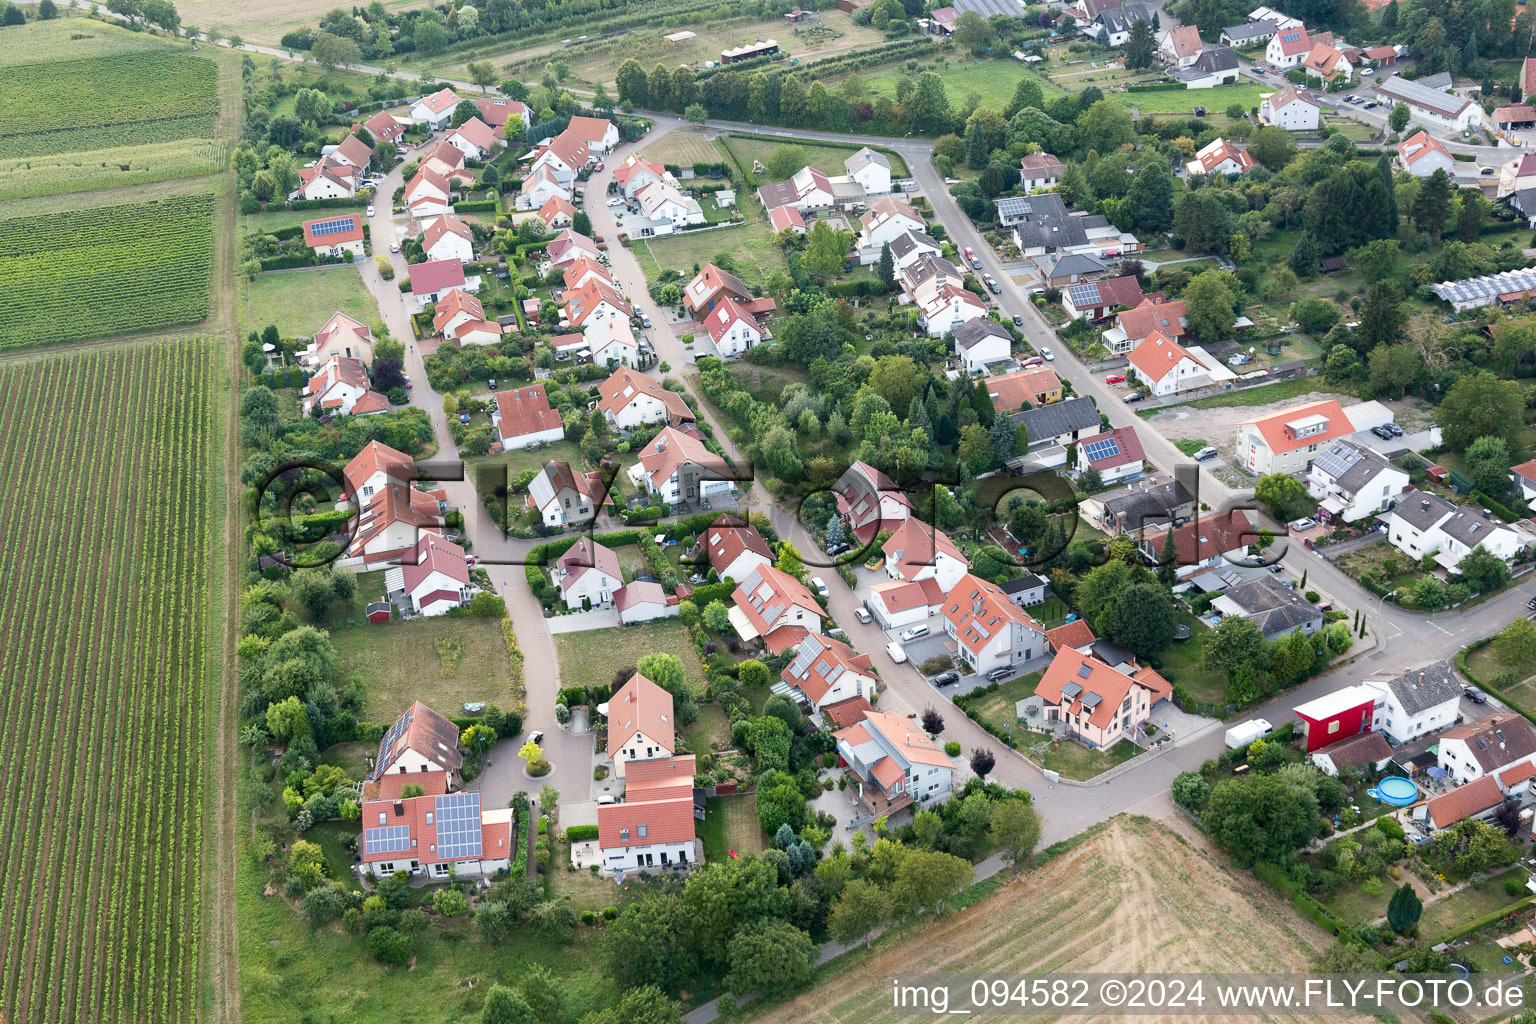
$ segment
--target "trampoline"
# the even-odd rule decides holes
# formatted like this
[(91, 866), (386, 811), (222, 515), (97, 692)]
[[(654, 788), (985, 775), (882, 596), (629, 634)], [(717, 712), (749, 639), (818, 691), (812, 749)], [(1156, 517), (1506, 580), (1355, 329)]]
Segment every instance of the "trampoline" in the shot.
[(1379, 801), (1394, 806), (1407, 806), (1417, 801), (1419, 792), (1417, 785), (1409, 779), (1401, 776), (1391, 776), (1381, 780), (1376, 787), (1369, 790), (1368, 794)]

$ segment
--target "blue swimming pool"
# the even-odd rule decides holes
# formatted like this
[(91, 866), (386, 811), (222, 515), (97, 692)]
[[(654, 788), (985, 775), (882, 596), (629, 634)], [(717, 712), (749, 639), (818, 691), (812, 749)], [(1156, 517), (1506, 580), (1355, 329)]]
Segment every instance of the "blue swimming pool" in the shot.
[(1376, 786), (1368, 791), (1369, 795), (1382, 802), (1395, 806), (1406, 806), (1417, 801), (1419, 793), (1417, 785), (1409, 779), (1398, 776), (1383, 778)]

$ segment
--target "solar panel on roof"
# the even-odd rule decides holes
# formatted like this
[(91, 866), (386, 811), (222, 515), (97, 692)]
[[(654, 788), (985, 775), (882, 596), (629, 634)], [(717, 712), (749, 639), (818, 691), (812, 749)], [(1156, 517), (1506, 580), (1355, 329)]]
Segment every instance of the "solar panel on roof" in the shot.
[(314, 223), (310, 227), (310, 232), (313, 237), (324, 237), (353, 230), (355, 229), (355, 219), (351, 216), (339, 218)]
[(1080, 284), (1071, 286), (1068, 290), (1069, 296), (1074, 306), (1081, 308), (1097, 304), (1100, 298), (1100, 292), (1097, 284)]
[(373, 854), (404, 852), (410, 848), (409, 828), (405, 826), (389, 826), (385, 827), (365, 829), (364, 840), (366, 852)]
[(1118, 439), (1110, 438), (1104, 440), (1096, 441), (1085, 445), (1084, 449), (1086, 456), (1091, 463), (1120, 455)]
[(478, 858), (482, 851), (479, 792), (462, 792), (435, 797), (437, 844), (437, 857), (442, 860), (457, 860)]

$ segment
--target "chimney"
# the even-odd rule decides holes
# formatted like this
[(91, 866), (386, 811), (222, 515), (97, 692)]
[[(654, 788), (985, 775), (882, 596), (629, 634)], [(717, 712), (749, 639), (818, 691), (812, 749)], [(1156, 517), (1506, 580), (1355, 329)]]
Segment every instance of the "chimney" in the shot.
[(394, 801), (393, 808), (396, 817), (401, 817), (404, 813), (403, 801), (399, 799)]
[(1426, 682), (1426, 677), (1425, 673), (1421, 670), (1419, 677), (1418, 684), (1422, 685)]
[(1421, 510), (1428, 511), (1430, 505), (1429, 500), (1425, 499), (1421, 501)]

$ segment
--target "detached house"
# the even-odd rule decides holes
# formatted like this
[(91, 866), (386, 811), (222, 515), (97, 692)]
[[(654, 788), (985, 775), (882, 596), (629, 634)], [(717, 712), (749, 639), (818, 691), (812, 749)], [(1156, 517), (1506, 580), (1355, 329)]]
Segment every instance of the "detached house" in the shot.
[(941, 594), (946, 594), (969, 572), (970, 562), (946, 534), (914, 517), (909, 517), (901, 523), (882, 547), (886, 571), (892, 580), (916, 582), (931, 578), (936, 580)]
[(1048, 466), (1064, 465), (1066, 460), (1065, 446), (1081, 439), (1101, 431), (1100, 414), (1090, 398), (1078, 397), (1013, 413), (1009, 418), (1016, 426), (1023, 425), (1026, 429), (1028, 440), (1028, 453), (1036, 461)]
[(1087, 318), (1091, 323), (1107, 319), (1115, 309), (1121, 307), (1137, 307), (1143, 300), (1143, 294), (1138, 279), (1133, 275), (1126, 275), (1118, 278), (1073, 284), (1062, 290), (1061, 303), (1062, 309), (1073, 319)]
[[(1226, 564), (1246, 558), (1249, 546), (1257, 542), (1259, 533), (1243, 510), (1230, 510), (1222, 513), (1207, 513), (1172, 529), (1175, 548), (1175, 574), (1181, 582)], [(1145, 559), (1155, 564), (1161, 561), (1168, 532), (1167, 527), (1145, 535), (1137, 544)]]
[(665, 617), (677, 617), (680, 613), (680, 600), (675, 594), (668, 594), (660, 584), (649, 580), (636, 580), (622, 587), (614, 593), (614, 605), (621, 625), (632, 625)]
[(1206, 89), (1236, 81), (1241, 73), (1240, 63), (1234, 50), (1230, 46), (1220, 45), (1203, 50), (1188, 66), (1170, 70), (1170, 76), (1184, 84), (1187, 89)]
[(406, 186), (403, 198), (406, 206), (413, 216), (422, 218), (440, 215), (451, 210), (452, 186), (446, 178), (428, 167), (422, 166)]
[(516, 206), (522, 210), (541, 210), (552, 201), (570, 202), (572, 198), (572, 190), (569, 180), (563, 181), (555, 169), (546, 164), (532, 169), (520, 184)]
[(968, 373), (982, 373), (990, 366), (1006, 362), (1011, 355), (1012, 337), (1002, 325), (986, 317), (976, 317), (960, 324), (953, 329), (954, 351), (962, 369)]
[(863, 188), (867, 195), (877, 195), (890, 192), (892, 188), (892, 174), (889, 159), (883, 154), (875, 151), (866, 146), (861, 148), (851, 156), (845, 159), (844, 164), (847, 175)]
[(344, 216), (305, 221), (302, 226), (306, 246), (321, 256), (336, 257), (349, 253), (356, 257), (363, 257), (365, 235), (363, 217), (357, 214), (349, 214)]
[(1143, 449), (1134, 427), (1127, 426), (1084, 438), (1078, 443), (1076, 470), (1080, 474), (1092, 469), (1098, 473), (1100, 481), (1105, 485), (1136, 480), (1142, 476), (1145, 458)]
[(1339, 438), (1321, 452), (1312, 464), (1307, 480), (1309, 495), (1319, 502), (1319, 512), (1325, 520), (1339, 519), (1351, 523), (1390, 509), (1397, 499), (1409, 486), (1409, 475), (1373, 449)]
[(781, 673), (781, 678), (802, 701), (818, 712), (825, 705), (859, 697), (869, 699), (876, 693), (877, 685), (868, 654), (857, 654), (842, 641), (811, 632), (796, 646), (794, 659)]
[(1289, 131), (1316, 130), (1321, 123), (1321, 108), (1317, 103), (1291, 85), (1287, 85), (1279, 91), (1262, 97), (1259, 110), (1260, 119), (1266, 124), (1283, 128)]
[(570, 120), (564, 134), (579, 139), (588, 149), (597, 154), (606, 154), (620, 143), (620, 135), (616, 126), (609, 119), (584, 116), (574, 116)]
[(1256, 162), (1247, 151), (1236, 147), (1224, 138), (1218, 138), (1196, 152), (1195, 158), (1186, 165), (1187, 174), (1225, 175), (1240, 174), (1253, 170), (1257, 166)]
[(560, 232), (545, 248), (552, 266), (566, 268), (579, 259), (585, 258), (596, 263), (602, 263), (602, 254), (593, 240), (569, 228)]
[(559, 135), (537, 154), (529, 167), (529, 178), (538, 173), (547, 173), (560, 186), (568, 188), (575, 180), (579, 172), (591, 162), (591, 154), (586, 144), (566, 132)]
[(630, 765), (623, 802), (598, 807), (599, 848), (603, 856), (603, 869), (611, 873), (685, 866), (697, 860), (693, 787), (697, 757), (690, 755), (635, 761)]
[(504, 145), (504, 141), (497, 138), (492, 127), (478, 117), (472, 117), (465, 123), (449, 132), (445, 141), (460, 151), (467, 159), (487, 160)]
[(1336, 400), (1326, 400), (1239, 425), (1236, 447), (1237, 462), (1257, 477), (1274, 473), (1300, 474), (1308, 471), (1317, 455), (1333, 441), (1367, 427), (1357, 426)]
[(735, 489), (735, 476), (721, 457), (714, 455), (695, 434), (668, 425), (640, 450), (639, 461), (626, 472), (632, 485), (665, 507), (698, 504), (707, 509), (711, 500), (730, 501)]
[(1333, 45), (1317, 42), (1301, 62), (1307, 76), (1326, 82), (1340, 77), (1347, 82), (1352, 80), (1353, 68), (1348, 55)]
[(998, 669), (1010, 669), (1028, 662), (1045, 653), (1044, 628), (994, 584), (968, 573), (957, 581), (947, 595), (943, 613), (945, 633), (957, 641), (959, 655), (976, 673), (985, 674)]
[(461, 345), (487, 345), (499, 343), (504, 335), (499, 322), (487, 320), (480, 302), (475, 297), (460, 289), (455, 288), (450, 290), (434, 307), (434, 329), (443, 339), (456, 341)]
[(1311, 51), (1314, 44), (1304, 27), (1297, 25), (1281, 29), (1274, 33), (1266, 46), (1265, 59), (1268, 64), (1283, 70), (1298, 66)]
[(369, 442), (344, 468), (343, 475), (347, 485), (347, 495), (361, 505), (366, 504), (391, 481), (408, 482), (414, 480), (417, 474), (412, 458), (374, 439)]
[(457, 258), (409, 265), (407, 269), (414, 311), (435, 303), (456, 288), (474, 294), (479, 288), (479, 278), (469, 279), (464, 274), (462, 261)]
[(1445, 659), (1405, 672), (1388, 680), (1367, 680), (1363, 685), (1373, 688), (1379, 693), (1371, 728), (1387, 735), (1393, 743), (1402, 744), (1456, 724), (1463, 688), (1455, 676), (1452, 659)]
[(458, 746), (459, 732), (452, 722), (420, 701), (416, 701), (385, 733), (380, 742), (374, 764), (368, 776), (369, 783), (382, 784), (387, 777), (393, 784), (380, 790), (380, 797), (396, 799), (405, 784), (421, 785), (428, 794), (445, 793), (454, 788), (464, 760)]
[(1236, 376), (1223, 364), (1197, 346), (1188, 349), (1157, 331), (1129, 353), (1129, 373), (1132, 378), (1148, 387), (1155, 396), (1166, 396), (1228, 383)]
[(723, 514), (700, 538), (705, 547), (710, 565), (720, 581), (744, 581), (752, 571), (760, 567), (772, 565), (773, 555), (766, 541), (757, 530), (738, 517)]
[(385, 396), (372, 390), (366, 371), (360, 361), (333, 354), (307, 382), (304, 389), (301, 405), (303, 415), (309, 416), (317, 407), (328, 415), (365, 415), (388, 411), (388, 401)]
[(628, 769), (635, 764), (671, 758), (675, 750), (673, 695), (637, 671), (599, 710), (606, 715), (609, 724), (607, 754), (614, 764), (614, 775), (624, 779)]
[(855, 461), (839, 478), (832, 488), (837, 501), (838, 513), (846, 519), (850, 529), (862, 543), (867, 543), (883, 530), (894, 530), (913, 513), (913, 505), (905, 493), (884, 473), (861, 461)]
[(323, 157), (313, 165), (298, 170), (300, 185), (292, 198), (313, 200), (349, 198), (355, 196), (363, 183), (364, 167), (348, 164), (333, 154)]
[(704, 317), (704, 322), (719, 355), (725, 358), (736, 358), (764, 340), (765, 333), (755, 316), (734, 299), (727, 296), (721, 299), (718, 305)]
[(623, 195), (629, 198), (634, 198), (640, 190), (652, 184), (659, 183), (675, 184), (675, 179), (660, 162), (646, 160), (636, 153), (632, 153), (614, 169), (613, 176)]
[(662, 386), (660, 382), (638, 371), (622, 366), (599, 386), (600, 398), (596, 406), (603, 411), (609, 423), (617, 429), (628, 431), (648, 424), (661, 423), (677, 426), (696, 421), (696, 417), (681, 395)]
[(460, 99), (451, 87), (445, 87), (432, 94), (420, 98), (411, 105), (410, 114), (413, 121), (420, 124), (426, 124), (432, 131), (440, 130), (448, 124)]
[(1183, 25), (1174, 28), (1163, 30), (1158, 37), (1158, 54), (1163, 63), (1179, 68), (1186, 67), (1194, 63), (1204, 48), (1198, 29), (1192, 25)]
[(314, 366), (328, 361), (333, 355), (356, 360), (369, 367), (373, 359), (373, 337), (368, 326), (337, 311), (312, 338), (312, 343), (300, 355), (300, 362), (307, 366)]
[(564, 428), (560, 416), (549, 406), (544, 384), (517, 386), (497, 393), (492, 422), (504, 450), (521, 448), (533, 443), (558, 441), (564, 437)]
[(1453, 573), (1466, 555), (1479, 548), (1508, 562), (1526, 546), (1522, 536), (1489, 513), (1459, 507), (1432, 493), (1410, 489), (1403, 492), (1387, 518), (1388, 538), (1393, 545), (1416, 560), (1432, 554), (1437, 565)]
[(1063, 165), (1055, 155), (1043, 152), (1035, 152), (1022, 157), (1020, 164), (1020, 185), (1028, 191), (1052, 188), (1059, 184)]
[(501, 97), (486, 96), (475, 100), (480, 119), (490, 126), (503, 145), (508, 137), (507, 126), (512, 125), (512, 135), (521, 140), (531, 124), (529, 108), (522, 102)]
[(809, 633), (822, 633), (822, 608), (806, 586), (794, 577), (770, 565), (761, 565), (751, 570), (732, 594), (733, 605), (729, 612), (732, 624), (741, 639), (748, 642), (761, 638), (770, 651), (776, 654), (799, 643)]
[(684, 289), (684, 306), (691, 314), (697, 317), (713, 309), (725, 298), (732, 298), (744, 309), (756, 316), (771, 312), (777, 306), (772, 298), (755, 299), (740, 278), (721, 269), (712, 263), (708, 263), (693, 277)]
[(908, 231), (890, 242), (894, 265), (899, 274), (924, 256), (940, 257), (942, 251), (938, 241), (924, 232), (916, 231)]
[(930, 576), (918, 581), (894, 580), (872, 586), (866, 605), (883, 630), (898, 629), (920, 623), (941, 612), (945, 596), (936, 578)]
[(1056, 652), (1035, 690), (1044, 703), (1044, 716), (1048, 725), (1059, 723), (1067, 735), (1092, 749), (1108, 748), (1123, 739), (1134, 739), (1142, 726), (1150, 718), (1152, 706), (1172, 694), (1172, 686), (1150, 667), (1138, 667), (1132, 659), (1112, 666), (1093, 654), (1068, 647)]
[(373, 137), (376, 143), (386, 141), (396, 144), (407, 128), (413, 122), (401, 119), (384, 111), (379, 111), (364, 121), (362, 125)]
[(566, 607), (571, 610), (579, 610), (585, 607), (601, 607), (611, 603), (616, 592), (624, 586), (622, 569), (616, 553), (611, 549), (595, 541), (588, 535), (584, 535), (558, 558), (552, 573)]
[(462, 792), (365, 802), (361, 808), (362, 834), (358, 849), (365, 867), (378, 879), (403, 871), (438, 881), (449, 879), (486, 877), (507, 869), (514, 854), (513, 811), (507, 808), (482, 811), (479, 792)]
[(902, 198), (891, 196), (879, 201), (861, 216), (858, 246), (862, 249), (877, 249), (909, 231), (925, 232), (926, 222), (916, 208)]
[(1103, 333), (1103, 343), (1115, 355), (1126, 355), (1155, 333), (1179, 342), (1187, 333), (1186, 305), (1182, 300), (1174, 302), (1159, 302), (1146, 298), (1135, 308), (1115, 314), (1116, 326)]
[(591, 520), (607, 494), (601, 471), (578, 473), (572, 470), (568, 464), (552, 460), (545, 464), (529, 483), (527, 501), (528, 507), (538, 510), (542, 522), (548, 527), (556, 528)]
[(427, 533), (422, 535), (411, 555), (406, 556), (401, 565), (386, 570), (385, 591), (387, 595), (405, 595), (413, 612), (426, 617), (438, 616), (468, 604), (474, 592), (469, 573), (469, 565), (462, 547), (436, 534)]
[(1011, 373), (985, 378), (982, 384), (987, 390), (996, 412), (1007, 413), (1061, 401), (1063, 394), (1063, 387), (1059, 378), (1053, 370), (1043, 365)]
[(1511, 477), (1513, 485), (1518, 492), (1522, 501), (1529, 507), (1536, 496), (1536, 459), (1515, 465), (1511, 469)]
[(442, 533), (447, 493), (442, 489), (427, 491), (417, 490), (397, 479), (386, 479), (370, 498), (360, 500), (360, 509), (354, 534), (347, 548), (348, 558), (363, 565), (365, 571), (381, 564), (396, 562), (413, 550), (424, 533)]
[(685, 195), (674, 186), (665, 182), (654, 182), (639, 190), (635, 197), (640, 205), (642, 214), (650, 221), (649, 230), (658, 235), (665, 234), (682, 227), (705, 224), (705, 217), (698, 201), (690, 196)]
[(1299, 632), (1309, 635), (1323, 628), (1323, 613), (1313, 604), (1271, 575), (1266, 575), (1225, 588), (1212, 604), (1212, 609), (1222, 615), (1249, 619), (1258, 627), (1267, 641)]
[(1438, 140), (1421, 129), (1398, 144), (1396, 148), (1400, 167), (1417, 177), (1427, 177), (1440, 170), (1453, 177), (1456, 173), (1456, 163), (1450, 151)]
[(553, 195), (538, 209), (538, 218), (544, 225), (547, 232), (569, 227), (572, 223), (576, 212), (575, 208), (569, 200), (559, 195)]
[(872, 711), (865, 712), (863, 720), (834, 733), (840, 762), (854, 778), (859, 800), (870, 815), (888, 815), (919, 802), (945, 801), (952, 790), (953, 764), (936, 742), (904, 716)]
[(1455, 727), (1442, 735), (1438, 742), (1438, 764), (1457, 784), (1462, 785), (1527, 764), (1536, 763), (1536, 732), (1528, 721), (1519, 716), (1510, 714), (1494, 714), (1484, 719)]

